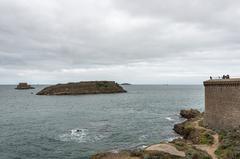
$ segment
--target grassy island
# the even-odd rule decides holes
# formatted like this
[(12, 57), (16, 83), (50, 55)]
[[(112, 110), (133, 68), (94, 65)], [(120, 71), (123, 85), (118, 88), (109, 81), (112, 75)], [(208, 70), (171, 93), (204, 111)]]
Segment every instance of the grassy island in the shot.
[(47, 87), (36, 94), (38, 95), (74, 95), (91, 94), (118, 93), (122, 93), (126, 92), (119, 84), (113, 81), (82, 81), (84, 82), (71, 83), (63, 84), (59, 84)]

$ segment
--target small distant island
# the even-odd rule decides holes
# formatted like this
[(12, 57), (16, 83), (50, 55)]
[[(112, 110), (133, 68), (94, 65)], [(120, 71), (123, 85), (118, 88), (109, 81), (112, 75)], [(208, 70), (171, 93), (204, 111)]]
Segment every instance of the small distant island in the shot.
[(123, 83), (120, 85), (131, 85), (133, 84), (127, 83)]
[(123, 93), (128, 92), (122, 88), (119, 84), (114, 81), (83, 81), (81, 82), (71, 83), (63, 84), (59, 84), (47, 87), (36, 94), (39, 95), (75, 95), (94, 94), (100, 94), (119, 93)]
[(18, 90), (27, 89), (34, 89), (34, 87), (33, 87), (27, 83), (19, 83), (15, 89), (20, 89)]

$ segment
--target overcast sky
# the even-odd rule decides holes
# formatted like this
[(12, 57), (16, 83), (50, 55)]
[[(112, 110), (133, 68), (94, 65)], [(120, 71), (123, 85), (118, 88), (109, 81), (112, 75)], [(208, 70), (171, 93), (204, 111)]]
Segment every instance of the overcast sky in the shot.
[(139, 84), (200, 84), (210, 76), (216, 76), (224, 74), (229, 74), (233, 76), (240, 76), (240, 0), (234, 0), (146, 0), (0, 0), (0, 84), (13, 84), (23, 81), (31, 83), (55, 83), (88, 80), (114, 80), (118, 82), (127, 82)]

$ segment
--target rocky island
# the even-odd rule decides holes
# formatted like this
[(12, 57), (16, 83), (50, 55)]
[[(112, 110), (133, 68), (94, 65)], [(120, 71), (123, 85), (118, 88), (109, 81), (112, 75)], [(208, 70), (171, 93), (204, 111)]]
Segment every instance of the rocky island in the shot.
[(126, 92), (119, 84), (113, 81), (83, 81), (81, 82), (71, 83), (63, 84), (59, 84), (47, 87), (36, 94), (39, 95), (74, 95), (93, 94), (99, 94), (118, 93), (122, 93)]
[(18, 90), (25, 89), (34, 89), (34, 87), (33, 87), (27, 83), (19, 83), (15, 89), (20, 89)]

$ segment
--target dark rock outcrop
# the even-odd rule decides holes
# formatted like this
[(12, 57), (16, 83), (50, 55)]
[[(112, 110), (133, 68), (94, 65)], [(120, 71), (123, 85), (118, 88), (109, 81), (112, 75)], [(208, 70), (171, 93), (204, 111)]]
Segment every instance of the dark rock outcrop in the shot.
[(33, 89), (35, 88), (30, 85), (26, 83), (19, 83), (15, 89)]
[(189, 110), (181, 110), (180, 114), (184, 117), (188, 118), (187, 119), (187, 120), (181, 123), (175, 124), (173, 130), (180, 135), (186, 140), (190, 141), (194, 144), (212, 144), (213, 142), (213, 138), (212, 136), (213, 132), (209, 130), (204, 129), (200, 126), (203, 120), (203, 115), (197, 110), (191, 109)]
[(162, 152), (154, 151), (136, 150), (124, 150), (117, 153), (109, 152), (96, 154), (90, 157), (92, 158), (89, 159), (185, 159), (182, 157), (180, 157), (172, 155)]
[(178, 156), (160, 151), (155, 150), (157, 151), (151, 150), (152, 151), (146, 150), (124, 150), (116, 153), (110, 152), (99, 153), (94, 155), (89, 158), (92, 159), (210, 159), (210, 156), (205, 152), (197, 150), (194, 146), (187, 144), (187, 142), (181, 139), (179, 139), (171, 142), (170, 144), (174, 146), (178, 149), (185, 152), (186, 156), (184, 157)]
[(47, 87), (36, 94), (39, 95), (74, 95), (93, 94), (98, 94), (117, 93), (122, 93), (126, 92), (120, 85), (113, 81), (85, 81), (83, 82), (71, 83), (63, 84), (59, 84)]
[(189, 119), (194, 118), (200, 115), (201, 113), (196, 109), (190, 109), (186, 110), (182, 110), (180, 111), (180, 115), (184, 118)]

